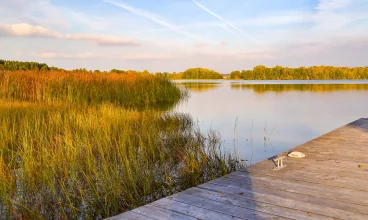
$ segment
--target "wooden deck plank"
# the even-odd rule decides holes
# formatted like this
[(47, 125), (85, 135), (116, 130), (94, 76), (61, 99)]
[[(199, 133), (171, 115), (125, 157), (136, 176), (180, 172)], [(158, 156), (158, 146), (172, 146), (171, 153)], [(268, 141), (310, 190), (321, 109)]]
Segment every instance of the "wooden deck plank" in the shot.
[(243, 220), (244, 218), (235, 217), (231, 215), (224, 214), (220, 212), (216, 212), (200, 207), (195, 206), (165, 198), (152, 203), (152, 205), (171, 211), (175, 210), (173, 211), (180, 213), (185, 214), (189, 216), (192, 216), (198, 219), (211, 220)]
[(206, 209), (211, 211), (220, 213), (234, 217), (237, 217), (243, 219), (286, 219), (283, 217), (279, 216), (265, 213), (254, 210), (228, 204), (220, 202), (191, 195), (184, 193), (179, 193), (172, 196), (167, 197), (167, 199), (188, 204)]
[(262, 187), (252, 188), (239, 187), (228, 184), (220, 185), (209, 183), (198, 186), (201, 188), (233, 196), (243, 197), (248, 199), (252, 199), (256, 201), (279, 206), (290, 209), (294, 209), (304, 211), (308, 215), (309, 212), (314, 217), (316, 213), (318, 218), (324, 218), (321, 216), (344, 219), (364, 219), (368, 217), (367, 211), (367, 207), (354, 205), (332, 200), (322, 200), (318, 198), (307, 196), (301, 196), (293, 193), (281, 192), (276, 190), (264, 189), (260, 188)]
[(217, 179), (209, 183), (213, 183), (215, 184), (223, 181), (228, 181), (235, 182), (231, 185), (237, 185), (240, 187), (244, 186), (248, 186), (253, 187), (254, 185), (276, 190), (280, 190), (298, 194), (301, 196), (306, 195), (314, 196), (320, 198), (329, 198), (333, 200), (337, 200), (354, 204), (359, 200), (359, 204), (366, 205), (368, 206), (368, 198), (363, 196), (355, 195), (344, 194), (336, 190), (331, 190), (311, 184), (300, 184), (296, 182), (282, 180), (278, 180), (274, 178), (262, 178), (264, 177), (258, 179), (252, 176), (251, 179), (233, 175), (229, 175), (225, 177)]
[[(274, 163), (270, 160), (264, 160), (243, 170), (238, 171), (201, 185), (159, 200), (147, 205), (111, 218), (112, 219), (177, 219), (181, 220), (204, 219), (212, 220), (221, 219), (302, 219), (368, 219), (368, 119), (360, 119), (292, 149), (289, 151), (301, 151), (307, 156), (301, 159), (285, 158), (284, 163), (288, 166), (278, 171), (273, 171)], [(278, 154), (285, 157), (288, 151)]]
[(133, 210), (131, 211), (139, 214), (140, 214), (144, 216), (149, 216), (157, 220), (173, 219), (182, 220), (196, 220), (197, 218), (180, 213), (172, 211), (158, 207), (149, 204), (144, 206), (143, 206)]
[[(323, 153), (305, 153), (306, 157), (313, 159), (316, 161), (323, 161), (334, 160), (350, 162), (363, 163), (368, 163), (368, 159), (366, 155), (361, 153), (355, 153), (354, 155), (349, 153), (343, 154), (344, 153), (338, 154), (336, 153), (334, 154), (330, 152), (327, 152)], [(303, 152), (307, 151), (305, 149), (305, 148), (298, 148), (293, 150)]]
[[(304, 157), (306, 158), (294, 159), (287, 158), (284, 160), (284, 164), (289, 165), (283, 169), (278, 171), (278, 173), (285, 173), (291, 170), (313, 170), (318, 169), (322, 173), (326, 173), (335, 174), (339, 173), (346, 174), (348, 173), (355, 178), (359, 178), (362, 176), (368, 175), (368, 167), (367, 169), (368, 164), (362, 163), (341, 161), (337, 160), (329, 160), (317, 161), (310, 158)], [(274, 167), (275, 169), (275, 164), (270, 160), (268, 160), (251, 166), (246, 168), (245, 170), (250, 172), (254, 171), (255, 172), (259, 171), (272, 173)], [(360, 164), (363, 167), (359, 167)], [(240, 171), (244, 171), (241, 168)]]
[(131, 211), (127, 212), (120, 214), (119, 215), (108, 218), (110, 220), (152, 220), (152, 219), (154, 220), (154, 218), (149, 218), (151, 217), (141, 215)]
[(324, 147), (326, 146), (322, 144), (315, 145), (317, 144), (310, 144), (297, 148), (294, 150), (303, 149), (305, 155), (309, 155), (310, 156), (312, 155), (318, 158), (318, 156), (322, 156), (327, 159), (333, 157), (331, 156), (353, 157), (360, 158), (360, 157), (365, 155), (368, 153), (368, 149), (358, 149), (361, 148), (357, 146), (353, 149), (351, 149), (352, 147), (347, 145), (339, 144), (332, 144), (328, 147)]
[(294, 200), (297, 202), (299, 201), (307, 203), (314, 204), (321, 206), (344, 210), (368, 215), (368, 211), (367, 206), (359, 204), (353, 203), (353, 204), (345, 202), (346, 201), (333, 200), (330, 198), (324, 199), (306, 194), (302, 196), (296, 193), (285, 191), (277, 190), (260, 186), (254, 185), (253, 186), (247, 185), (240, 187), (227, 182), (217, 182), (216, 185), (211, 183), (204, 184), (199, 186), (200, 188), (204, 188), (215, 191), (220, 189), (220, 192), (224, 190), (229, 190), (225, 187), (239, 188), (239, 193), (249, 191), (256, 198), (259, 194), (263, 194), (275, 197), (280, 197), (286, 199)]
[[(320, 143), (323, 142), (325, 142), (327, 145), (329, 142), (329, 141), (338, 143), (345, 144), (348, 146), (350, 146), (356, 143), (356, 141), (358, 141), (363, 144), (367, 144), (368, 142), (368, 141), (366, 138), (352, 137), (348, 137), (344, 135), (343, 137), (334, 135), (335, 136), (322, 136), (317, 139), (312, 140), (312, 141), (316, 141)], [(366, 149), (366, 147), (362, 146), (362, 149)], [(358, 147), (360, 147), (359, 145)]]
[[(289, 165), (286, 170), (303, 170), (308, 171), (317, 169), (321, 171), (321, 173), (325, 173), (333, 175), (338, 175), (344, 177), (344, 176), (348, 177), (357, 178), (368, 176), (368, 167), (367, 169), (368, 164), (351, 162), (331, 161), (313, 161), (307, 158), (297, 159), (286, 158), (284, 161), (285, 165)], [(260, 168), (264, 170), (272, 170), (275, 166), (270, 160), (269, 163), (256, 164), (256, 165), (247, 168), (247, 170), (251, 170), (255, 168), (255, 167)], [(364, 165), (360, 169), (359, 165)], [(284, 169), (279, 171), (284, 173)], [(313, 163), (313, 166), (310, 165)]]
[[(299, 219), (310, 219), (310, 216), (304, 211), (282, 207), (283, 206), (274, 205), (272, 204), (259, 202), (253, 199), (248, 199), (243, 197), (228, 195), (224, 193), (211, 191), (200, 188), (192, 188), (183, 192), (183, 193), (208, 199), (217, 201), (228, 204), (258, 211), (270, 214), (281, 216), (286, 218)], [(325, 219), (326, 217), (318, 215), (313, 215), (318, 219)]]
[[(318, 172), (318, 170), (312, 170), (308, 171), (304, 170), (291, 170), (286, 173), (282, 173), (260, 172), (255, 173), (251, 171), (248, 173), (252, 173), (252, 175), (269, 175), (275, 177), (283, 178), (288, 180), (292, 180), (309, 183), (318, 184), (322, 185), (326, 187), (331, 187), (349, 189), (357, 191), (361, 191), (361, 195), (367, 195), (368, 191), (367, 185), (363, 182), (356, 182), (356, 178), (351, 178), (347, 177), (339, 176), (335, 174)], [(367, 175), (362, 175), (359, 180), (367, 180)], [(352, 193), (356, 193), (354, 192), (352, 191)]]
[(333, 152), (332, 148), (328, 153), (328, 151), (312, 152), (306, 152), (306, 150), (304, 149), (306, 148), (299, 148), (294, 150), (305, 153), (305, 155), (312, 159), (319, 160), (335, 160), (351, 162), (368, 163), (368, 159), (364, 153), (360, 152), (355, 153), (343, 152), (339, 153), (338, 151), (334, 152)]
[[(307, 172), (303, 170), (288, 171), (283, 173), (274, 171), (270, 172), (265, 171), (261, 172), (262, 171), (243, 170), (242, 174), (238, 174), (245, 176), (251, 176), (252, 180), (257, 180), (261, 178), (265, 179), (267, 178), (275, 180), (275, 183), (285, 181), (286, 185), (287, 183), (292, 182), (298, 185), (306, 187), (310, 186), (314, 188), (322, 188), (328, 192), (334, 192), (338, 191), (343, 194), (353, 195), (357, 195), (360, 197), (368, 198), (368, 189), (367, 185), (363, 182), (359, 182), (355, 183), (354, 180), (357, 180), (351, 178), (341, 177), (334, 175), (328, 173), (324, 174), (313, 172)], [(367, 180), (364, 175), (360, 180)]]

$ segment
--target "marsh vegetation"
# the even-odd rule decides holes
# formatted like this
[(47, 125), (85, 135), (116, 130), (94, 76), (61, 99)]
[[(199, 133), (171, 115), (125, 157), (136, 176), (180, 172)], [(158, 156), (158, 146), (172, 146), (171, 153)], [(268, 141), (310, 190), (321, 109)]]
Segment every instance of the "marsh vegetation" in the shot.
[(187, 91), (180, 88), (163, 76), (140, 73), (83, 73), (76, 71), (0, 71), (0, 216), (5, 219), (12, 218), (28, 219), (32, 218), (45, 219), (97, 219), (112, 216), (221, 176), (236, 169), (239, 165), (230, 155), (222, 151), (219, 135), (214, 132), (201, 133), (189, 115), (158, 110), (155, 106), (165, 104), (167, 110), (188, 96)]

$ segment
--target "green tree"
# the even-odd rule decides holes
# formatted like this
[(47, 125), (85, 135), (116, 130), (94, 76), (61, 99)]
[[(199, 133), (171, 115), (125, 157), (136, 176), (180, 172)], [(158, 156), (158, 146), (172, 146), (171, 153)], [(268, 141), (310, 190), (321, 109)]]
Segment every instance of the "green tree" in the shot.
[(228, 78), (233, 79), (244, 79), (240, 71), (233, 71), (230, 73), (230, 77)]

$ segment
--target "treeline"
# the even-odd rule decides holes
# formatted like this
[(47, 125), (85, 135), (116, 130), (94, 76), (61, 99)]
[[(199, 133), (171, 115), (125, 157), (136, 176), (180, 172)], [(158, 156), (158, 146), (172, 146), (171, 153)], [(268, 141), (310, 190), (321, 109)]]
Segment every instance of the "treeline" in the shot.
[[(84, 73), (107, 73), (128, 74), (149, 74), (148, 70), (143, 71), (127, 70), (122, 70), (112, 69), (111, 71), (89, 70), (82, 68), (70, 70), (66, 70), (61, 68), (53, 67), (51, 67), (44, 63), (32, 62), (15, 61), (3, 60), (0, 59), (0, 72), (1, 70), (10, 71), (39, 71), (44, 72), (48, 71), (53, 72), (57, 71), (62, 72)], [(159, 75), (164, 75), (160, 73)]]
[(204, 68), (191, 68), (183, 72), (178, 73), (174, 73), (170, 74), (164, 73), (165, 74), (171, 79), (223, 79), (223, 75), (213, 70), (211, 70)]
[(59, 69), (54, 67), (49, 67), (47, 64), (43, 63), (32, 62), (28, 62), (14, 61), (0, 60), (0, 70), (4, 70), (13, 71), (20, 70), (39, 71), (46, 71), (56, 68), (54, 69)]
[(352, 68), (346, 67), (320, 66), (305, 67), (293, 68), (278, 66), (270, 68), (263, 66), (256, 66), (251, 70), (235, 71), (231, 72), (229, 78), (232, 79), (255, 80), (334, 80), (353, 79), (357, 80), (362, 79), (368, 79), (368, 67), (356, 67)]
[[(352, 68), (348, 67), (318, 66), (292, 68), (277, 66), (271, 68), (259, 65), (253, 68), (253, 70), (232, 71), (228, 79), (259, 80), (338, 80), (349, 79), (351, 80), (368, 79), (368, 67), (356, 67)], [(216, 71), (204, 68), (191, 68), (183, 72), (175, 72), (171, 73), (167, 72), (156, 72), (155, 75), (164, 76), (174, 80), (187, 79), (224, 79), (223, 75)], [(0, 70), (13, 71), (59, 71), (63, 72), (68, 71), (61, 68), (51, 67), (44, 63), (0, 60)], [(89, 70), (83, 68), (71, 70), (72, 72), (93, 73), (106, 73), (129, 74), (153, 74), (146, 70), (142, 71), (112, 69), (111, 71)]]
[[(56, 72), (54, 71), (62, 72), (83, 73), (107, 73), (126, 74), (130, 75), (131, 74), (151, 74), (150, 72), (146, 70), (142, 71), (130, 70), (123, 70), (113, 69), (109, 71), (93, 70), (88, 70), (85, 68), (80, 68), (71, 70), (67, 70), (60, 68), (55, 67), (51, 67), (44, 63), (32, 62), (15, 61), (3, 60), (0, 59), (0, 71), (4, 70), (7, 71), (26, 71), (39, 72), (37, 71), (44, 72)], [(153, 74), (156, 75), (165, 76), (169, 76), (169, 73), (161, 73), (160, 72)]]

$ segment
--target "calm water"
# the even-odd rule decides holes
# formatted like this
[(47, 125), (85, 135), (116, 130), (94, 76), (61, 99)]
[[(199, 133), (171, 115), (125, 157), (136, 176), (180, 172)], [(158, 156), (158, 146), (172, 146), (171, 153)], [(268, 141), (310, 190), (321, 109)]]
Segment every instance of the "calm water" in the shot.
[(191, 96), (187, 101), (178, 105), (175, 110), (179, 112), (188, 113), (197, 121), (202, 132), (211, 129), (219, 132), (223, 141), (223, 147), (228, 151), (232, 152), (236, 150), (239, 156), (249, 160), (248, 164), (254, 163), (294, 147), (362, 117), (368, 117), (368, 80), (360, 81), (235, 81), (223, 80), (217, 81), (213, 80), (199, 81), (189, 80), (191, 81), (176, 81), (179, 85), (187, 87), (190, 92)]

